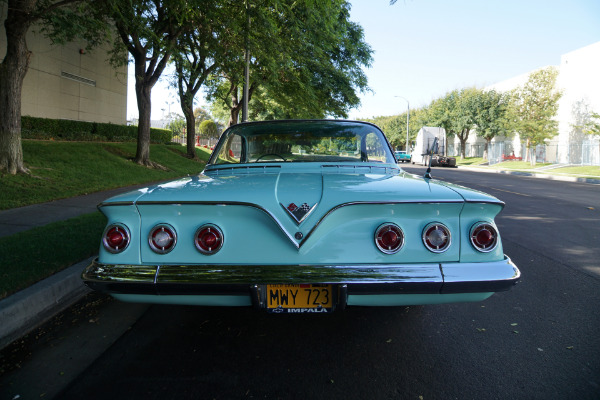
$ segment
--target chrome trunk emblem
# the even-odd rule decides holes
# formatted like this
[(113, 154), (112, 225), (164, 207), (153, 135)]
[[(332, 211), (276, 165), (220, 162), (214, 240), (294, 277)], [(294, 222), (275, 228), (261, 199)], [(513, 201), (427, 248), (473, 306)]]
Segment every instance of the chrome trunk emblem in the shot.
[(288, 213), (299, 225), (303, 220), (307, 218), (310, 213), (312, 212), (316, 205), (316, 203), (310, 207), (307, 203), (303, 203), (300, 207), (293, 203), (291, 203), (286, 207), (281, 204), (282, 206)]

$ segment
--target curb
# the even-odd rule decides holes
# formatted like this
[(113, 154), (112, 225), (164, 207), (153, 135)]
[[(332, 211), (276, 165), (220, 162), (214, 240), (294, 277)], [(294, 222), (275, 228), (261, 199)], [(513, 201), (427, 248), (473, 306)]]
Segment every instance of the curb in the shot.
[(0, 350), (31, 331), (54, 316), (67, 308), (91, 291), (83, 283), (80, 277), (83, 270), (95, 256), (78, 263), (0, 301)]
[(569, 182), (581, 183), (596, 184), (600, 184), (600, 179), (588, 178), (582, 178), (567, 176), (562, 176), (546, 174), (542, 174), (529, 172), (506, 170), (496, 170), (473, 167), (460, 166), (457, 168), (476, 172), (493, 173), (509, 175), (515, 175), (536, 178), (550, 180)]

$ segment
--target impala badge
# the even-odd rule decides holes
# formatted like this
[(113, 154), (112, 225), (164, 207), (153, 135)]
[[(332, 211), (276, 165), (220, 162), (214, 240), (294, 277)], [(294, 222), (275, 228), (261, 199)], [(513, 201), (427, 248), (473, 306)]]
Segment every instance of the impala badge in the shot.
[(298, 225), (312, 212), (316, 205), (310, 206), (306, 203), (303, 203), (300, 207), (293, 203), (290, 203), (286, 208), (282, 205), (286, 210), (293, 218)]

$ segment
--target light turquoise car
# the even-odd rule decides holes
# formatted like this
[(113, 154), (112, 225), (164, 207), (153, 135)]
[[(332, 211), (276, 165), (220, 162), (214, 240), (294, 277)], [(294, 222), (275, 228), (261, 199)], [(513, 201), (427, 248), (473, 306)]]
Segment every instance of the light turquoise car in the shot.
[(405, 151), (397, 151), (394, 153), (398, 163), (400, 162), (404, 163), (405, 162), (411, 162), (411, 155)]
[(99, 257), (84, 270), (83, 280), (91, 288), (105, 292), (122, 301), (210, 306), (250, 306), (276, 313), (329, 312), (349, 306), (402, 306), (485, 300), (495, 292), (509, 290), (520, 278), (520, 271), (503, 252), (500, 235), (493, 220), (505, 204), (492, 196), (462, 187), (406, 173), (398, 167), (390, 146), (380, 129), (370, 123), (330, 120), (305, 120), (245, 123), (233, 126), (223, 134), (203, 172), (108, 199), (98, 207), (109, 219), (101, 241)]

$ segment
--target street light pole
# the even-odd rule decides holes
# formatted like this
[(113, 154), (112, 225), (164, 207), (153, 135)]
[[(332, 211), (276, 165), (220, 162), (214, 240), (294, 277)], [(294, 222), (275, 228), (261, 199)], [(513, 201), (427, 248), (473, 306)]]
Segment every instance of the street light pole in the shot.
[(249, 66), (250, 62), (249, 45), (249, 38), (250, 20), (249, 7), (248, 0), (246, 0), (245, 4), (247, 21), (246, 21), (245, 56), (244, 84), (243, 89), (242, 119), (242, 122), (247, 122), (248, 118), (249, 77)]
[(407, 103), (407, 112), (406, 129), (407, 133), (406, 144), (406, 149), (407, 155), (409, 152), (409, 112), (410, 108), (409, 101), (405, 98), (401, 96), (395, 96), (393, 97), (398, 97), (404, 99)]

